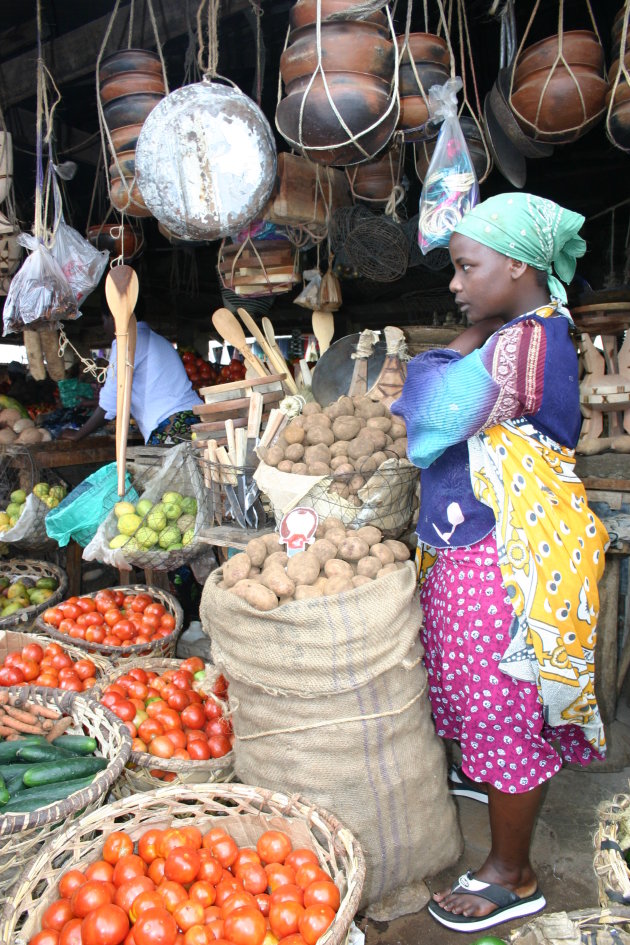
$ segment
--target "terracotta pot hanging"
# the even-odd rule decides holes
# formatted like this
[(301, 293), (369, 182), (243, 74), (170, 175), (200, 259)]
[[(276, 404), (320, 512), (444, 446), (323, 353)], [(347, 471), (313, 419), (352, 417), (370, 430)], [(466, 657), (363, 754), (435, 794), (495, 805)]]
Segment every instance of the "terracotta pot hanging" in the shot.
[[(562, 41), (562, 52), (567, 62), (571, 65), (580, 65), (589, 66), (601, 73), (604, 68), (604, 51), (597, 37), (592, 31), (581, 30), (563, 32)], [(536, 43), (529, 47), (519, 56), (514, 74), (514, 82), (518, 85), (538, 69), (551, 69), (558, 58), (558, 35), (553, 35)]]
[(98, 74), (100, 84), (116, 75), (132, 71), (157, 75), (162, 75), (162, 64), (158, 54), (150, 50), (134, 48), (130, 48), (117, 51), (102, 59)]
[[(393, 45), (382, 27), (368, 22), (356, 21), (334, 21), (321, 24), (321, 39), (322, 65), (325, 73), (338, 71), (368, 73), (385, 79), (391, 78), (394, 62)], [(285, 85), (305, 76), (311, 76), (317, 67), (317, 49), (316, 24), (292, 32), (290, 45), (284, 50), (280, 60), (280, 72)]]
[(100, 93), (102, 102), (107, 103), (128, 94), (147, 93), (160, 93), (164, 95), (166, 91), (163, 76), (149, 73), (127, 72), (117, 74), (105, 81), (100, 83)]
[(151, 216), (151, 212), (147, 207), (137, 183), (133, 183), (129, 180), (124, 178), (116, 178), (111, 182), (110, 191), (110, 197), (112, 205), (118, 210), (132, 217), (146, 217)]
[(447, 43), (443, 38), (434, 34), (433, 33), (409, 33), (407, 47), (403, 50), (405, 39), (404, 35), (398, 35), (396, 39), (401, 57), (399, 67), (400, 114), (398, 127), (402, 129), (414, 128), (425, 123), (429, 118), (428, 96), (430, 87), (435, 84), (442, 85), (450, 76), (450, 54)]
[(613, 45), (613, 55), (617, 57), (611, 65), (609, 72), (610, 85), (606, 97), (607, 112), (606, 117), (606, 134), (611, 143), (622, 150), (630, 151), (630, 9), (626, 3), (615, 17), (612, 31)]
[[(353, 196), (358, 200), (366, 202), (375, 208), (385, 206), (400, 183), (403, 168), (404, 154), (404, 147), (389, 147), (383, 155), (371, 161), (360, 164), (347, 171)], [(402, 196), (404, 191), (400, 188)]]
[(103, 111), (106, 123), (110, 130), (143, 122), (155, 107), (164, 97), (163, 93), (130, 93), (117, 98), (103, 106)]
[(113, 259), (123, 255), (127, 262), (140, 253), (144, 242), (142, 234), (138, 232), (129, 224), (104, 224), (91, 225), (87, 230), (86, 235), (89, 242), (100, 250), (108, 250)]
[[(317, 22), (317, 0), (298, 0), (289, 11), (289, 20), (292, 31)], [(321, 14), (322, 24), (330, 14), (338, 14), (343, 13), (357, 6), (357, 0), (321, 0)], [(387, 18), (384, 13), (377, 11), (364, 18), (365, 22), (375, 23), (387, 27)]]

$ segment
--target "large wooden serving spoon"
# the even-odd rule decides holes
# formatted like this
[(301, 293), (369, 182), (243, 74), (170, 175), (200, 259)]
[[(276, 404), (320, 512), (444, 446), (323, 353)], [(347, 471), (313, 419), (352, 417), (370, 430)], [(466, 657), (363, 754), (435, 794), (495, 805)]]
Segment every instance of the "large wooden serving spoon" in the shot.
[(334, 318), (332, 312), (327, 312), (314, 310), (312, 314), (312, 322), (313, 332), (317, 340), (319, 349), (320, 356), (328, 349), (334, 334)]
[(259, 377), (268, 377), (269, 373), (260, 360), (252, 353), (247, 344), (245, 334), (241, 324), (231, 311), (226, 308), (219, 308), (213, 314), (212, 321), (215, 328), (221, 337), (240, 352), (248, 365), (256, 372)]
[(112, 268), (108, 274), (105, 284), (105, 293), (107, 302), (114, 319), (117, 348), (117, 402), (116, 425), (116, 455), (118, 479), (118, 496), (125, 496), (126, 451), (130, 416), (131, 394), (136, 337), (136, 320), (133, 314), (139, 291), (138, 277), (134, 269), (126, 265), (120, 265)]

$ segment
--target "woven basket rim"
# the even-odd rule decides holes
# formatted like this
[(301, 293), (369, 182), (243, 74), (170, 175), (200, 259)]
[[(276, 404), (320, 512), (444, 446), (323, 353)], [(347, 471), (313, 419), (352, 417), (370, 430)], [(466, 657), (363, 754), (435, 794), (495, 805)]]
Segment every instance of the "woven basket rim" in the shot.
[[(108, 763), (107, 767), (98, 773), (91, 784), (60, 802), (55, 802), (28, 813), (10, 813), (0, 814), (0, 838), (27, 830), (34, 827), (38, 828), (67, 817), (92, 803), (108, 791), (121, 774), (129, 758), (131, 750), (131, 736), (124, 723), (105, 706), (98, 705), (92, 700), (85, 698), (85, 694), (33, 686), (8, 688), (9, 698), (17, 698), (21, 701), (27, 701), (39, 698), (47, 707), (58, 708), (63, 714), (74, 715), (75, 706), (80, 706), (89, 712), (98, 714), (101, 710), (110, 724), (117, 728), (122, 737), (122, 744), (117, 756)], [(62, 693), (61, 697), (50, 706), (55, 694)]]
[(594, 851), (593, 868), (598, 881), (599, 902), (602, 907), (615, 903), (630, 905), (630, 870), (618, 841), (619, 833), (619, 822), (626, 811), (630, 819), (630, 794), (616, 794), (611, 801), (604, 802), (598, 806), (599, 827), (593, 838)]
[[(165, 597), (172, 609), (172, 614), (175, 618), (176, 622), (174, 630), (167, 636), (145, 643), (116, 647), (94, 642), (90, 642), (61, 633), (55, 628), (45, 623), (39, 615), (34, 623), (39, 631), (61, 643), (68, 638), (82, 650), (118, 657), (135, 654), (139, 656), (159, 647), (176, 641), (182, 629), (184, 616), (182, 607), (177, 600), (171, 593), (160, 588), (139, 584), (116, 586), (106, 589), (115, 591), (119, 590), (129, 593), (148, 593), (152, 596), (156, 595)], [(99, 591), (90, 594), (86, 594), (81, 596), (94, 598)]]
[(33, 605), (8, 616), (0, 619), (0, 630), (9, 629), (30, 621), (61, 600), (67, 591), (68, 585), (67, 573), (57, 565), (49, 562), (31, 558), (11, 558), (5, 563), (0, 564), (0, 571), (4, 575), (10, 574), (13, 568), (13, 573), (19, 573), (18, 569), (23, 570), (24, 566), (42, 568), (49, 571), (58, 581), (58, 587), (46, 601), (38, 605)]
[[(204, 760), (165, 758), (154, 756), (147, 752), (139, 752), (132, 749), (129, 760), (135, 765), (144, 769), (154, 768), (160, 770), (177, 773), (187, 773), (203, 771), (211, 772), (233, 767), (234, 759), (234, 750), (219, 758), (212, 758)], [(95, 698), (100, 699), (101, 691), (98, 696), (93, 689), (101, 690), (121, 675), (125, 675), (130, 669), (136, 667), (151, 671), (155, 669), (156, 664), (165, 669), (175, 668), (186, 660), (170, 657), (146, 657), (135, 661), (131, 661), (124, 666), (113, 667), (111, 673), (104, 679), (99, 681), (99, 685), (87, 691)], [(217, 668), (217, 676), (221, 673)]]
[[(264, 808), (273, 804), (283, 809), (281, 816), (287, 820), (300, 819), (309, 829), (322, 823), (330, 833), (336, 850), (344, 853), (352, 871), (344, 863), (347, 885), (347, 890), (332, 925), (318, 941), (318, 945), (339, 945), (345, 938), (359, 905), (366, 872), (365, 858), (358, 840), (350, 830), (342, 825), (332, 813), (300, 797), (243, 784), (227, 784), (191, 785), (173, 784), (142, 795), (133, 795), (104, 806), (76, 821), (48, 841), (24, 877), (20, 889), (31, 888), (37, 883), (36, 874), (44, 866), (49, 867), (54, 858), (68, 848), (76, 835), (87, 833), (108, 822), (119, 824), (115, 829), (125, 830), (125, 825), (119, 820), (126, 812), (142, 808), (146, 811), (154, 807), (163, 815), (165, 803), (169, 801), (204, 801), (202, 795), (207, 795), (209, 801), (220, 798), (230, 801), (253, 802), (259, 809), (262, 816), (266, 816)], [(3, 931), (7, 931), (8, 918), (15, 920), (18, 913), (15, 894), (13, 903), (8, 903), (2, 916)], [(243, 808), (226, 806), (225, 817), (238, 817)], [(58, 870), (59, 874), (73, 865), (67, 861)], [(10, 931), (15, 934), (14, 923)]]

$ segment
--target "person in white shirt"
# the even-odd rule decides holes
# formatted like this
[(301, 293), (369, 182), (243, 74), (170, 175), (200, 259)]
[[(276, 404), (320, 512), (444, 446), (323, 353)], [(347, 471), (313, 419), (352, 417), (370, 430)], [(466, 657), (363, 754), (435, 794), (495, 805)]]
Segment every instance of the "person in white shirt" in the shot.
[[(169, 341), (152, 330), (146, 322), (138, 321), (131, 400), (131, 414), (135, 420), (146, 443), (159, 444), (169, 442), (169, 435), (184, 433), (197, 419), (191, 409), (202, 402), (193, 389), (180, 357)], [(108, 342), (113, 340), (107, 377), (99, 396), (99, 405), (79, 430), (65, 429), (61, 435), (65, 439), (80, 440), (92, 433), (107, 421), (115, 418), (117, 395), (115, 327), (112, 315), (103, 311), (103, 322)]]

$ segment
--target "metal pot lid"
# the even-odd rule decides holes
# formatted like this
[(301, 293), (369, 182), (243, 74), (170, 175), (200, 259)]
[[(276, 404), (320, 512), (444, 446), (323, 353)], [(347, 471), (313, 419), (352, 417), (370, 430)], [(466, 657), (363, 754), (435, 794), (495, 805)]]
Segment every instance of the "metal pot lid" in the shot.
[(136, 146), (136, 178), (144, 201), (154, 216), (174, 234), (185, 239), (215, 240), (236, 232), (259, 215), (268, 199), (274, 184), (276, 171), (276, 147), (271, 129), (260, 108), (237, 88), (206, 80), (175, 90), (156, 106), (145, 121)]
[(520, 189), (525, 185), (527, 170), (525, 158), (503, 131), (499, 121), (493, 112), (489, 93), (484, 99), (484, 121), (487, 142), (494, 159), (495, 166), (506, 179), (515, 187)]
[[(356, 351), (360, 333), (355, 333), (341, 338), (332, 344), (320, 358), (313, 369), (312, 380), (312, 393), (319, 404), (324, 407), (335, 401), (340, 397), (347, 394), (352, 378), (356, 361), (351, 359), (351, 355)], [(372, 355), (367, 362), (367, 390), (373, 385), (377, 379), (386, 357), (386, 342), (380, 339), (374, 346)]]

